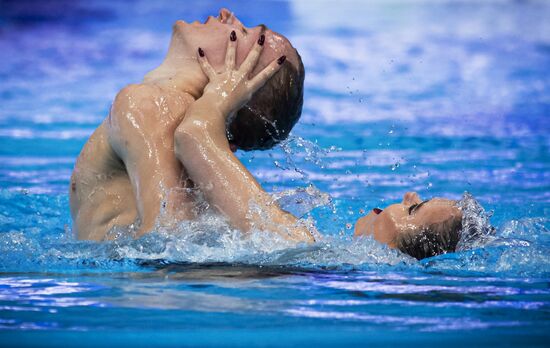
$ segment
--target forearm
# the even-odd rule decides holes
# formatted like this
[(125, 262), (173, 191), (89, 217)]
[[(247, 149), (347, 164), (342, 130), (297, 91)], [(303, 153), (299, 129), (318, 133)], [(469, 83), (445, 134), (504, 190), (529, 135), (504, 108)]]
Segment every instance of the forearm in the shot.
[(177, 157), (187, 169), (191, 178), (202, 190), (208, 201), (219, 209), (230, 221), (232, 225), (244, 231), (248, 231), (253, 228), (272, 231), (288, 239), (299, 241), (312, 241), (311, 234), (303, 227), (297, 225), (298, 221), (294, 216), (280, 209), (277, 205), (230, 150), (225, 131), (225, 115), (216, 107), (215, 102), (200, 98), (194, 105), (190, 107), (183, 122), (177, 129), (175, 137), (175, 148)]
[(185, 119), (175, 132), (175, 150), (176, 156), (187, 170), (191, 178), (204, 194), (206, 199), (228, 217), (235, 226), (243, 230), (248, 230), (250, 227), (246, 218), (248, 204), (248, 200), (259, 193), (255, 185), (239, 187), (234, 184), (235, 178), (240, 182), (250, 181), (254, 179), (246, 177), (236, 161), (231, 158), (231, 154), (225, 135), (222, 131), (223, 127), (217, 122), (216, 118), (223, 118), (215, 115), (218, 111), (207, 107), (199, 101), (187, 113)]

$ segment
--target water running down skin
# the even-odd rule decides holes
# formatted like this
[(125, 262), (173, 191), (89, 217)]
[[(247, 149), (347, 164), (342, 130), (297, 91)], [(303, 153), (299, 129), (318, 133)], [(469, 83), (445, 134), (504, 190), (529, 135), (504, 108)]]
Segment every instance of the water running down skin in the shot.
[[(79, 239), (102, 240), (112, 237), (107, 232), (116, 226), (127, 226), (139, 221), (136, 237), (151, 231), (155, 225), (168, 226), (178, 221), (194, 219), (196, 198), (189, 188), (195, 187), (208, 197), (210, 191), (223, 190), (227, 198), (208, 202), (227, 216), (233, 225), (246, 232), (252, 223), (261, 229), (264, 219), (245, 217), (250, 199), (239, 194), (245, 190), (235, 186), (232, 195), (229, 187), (217, 187), (188, 175), (189, 167), (174, 155), (176, 129), (185, 118), (197, 118), (196, 113), (203, 111), (205, 102), (213, 102), (213, 98), (202, 95), (209, 80), (199, 65), (197, 48), (201, 46), (207, 52), (214, 67), (221, 68), (230, 63), (228, 59), (232, 57), (235, 65), (242, 66), (245, 58), (250, 57), (245, 78), (246, 90), (242, 90), (241, 99), (236, 100), (234, 94), (226, 99), (234, 104), (226, 105), (232, 109), (239, 107), (279, 69), (284, 65), (299, 66), (299, 57), (287, 39), (263, 26), (247, 28), (227, 10), (222, 9), (218, 18), (210, 17), (205, 24), (177, 21), (174, 26), (173, 36), (167, 56), (161, 66), (146, 75), (142, 83), (130, 85), (120, 91), (114, 101), (109, 115), (91, 136), (80, 154), (71, 178), (70, 203), (74, 226)], [(311, 236), (305, 227), (294, 229), (298, 219), (266, 201), (268, 196), (231, 152), (224, 130), (225, 149), (241, 172), (247, 174), (251, 185), (248, 189), (249, 198), (253, 196), (261, 210), (269, 213), (280, 232), (296, 240), (312, 240)], [(236, 41), (228, 40), (232, 32)], [(282, 55), (287, 59), (277, 64)], [(236, 77), (238, 72), (234, 71), (232, 77)], [(237, 92), (229, 90), (221, 93)], [(221, 195), (213, 194), (217, 198)]]
[[(78, 159), (71, 181), (71, 211), (79, 239), (102, 240), (110, 237), (107, 233), (112, 227), (130, 225), (139, 220), (138, 237), (152, 230), (155, 223), (166, 226), (178, 221), (193, 219), (195, 198), (189, 187), (199, 188), (207, 201), (226, 217), (232, 226), (246, 232), (253, 228), (273, 232), (295, 242), (313, 242), (315, 231), (310, 231), (296, 218), (280, 208), (234, 155), (226, 134), (227, 120), (252, 97), (254, 93), (284, 64), (296, 64), (297, 56), (289, 42), (283, 37), (262, 27), (246, 28), (228, 10), (222, 10), (218, 18), (210, 17), (205, 24), (176, 21), (173, 40), (164, 63), (146, 76), (143, 83), (125, 87), (116, 97), (109, 116), (92, 135)], [(416, 193), (407, 193), (402, 202), (382, 210), (374, 210), (356, 223), (355, 236), (371, 235), (378, 241), (397, 249), (400, 236), (423, 231), (426, 227), (453, 219), (460, 220), (461, 212), (450, 199), (433, 199), (423, 204)]]

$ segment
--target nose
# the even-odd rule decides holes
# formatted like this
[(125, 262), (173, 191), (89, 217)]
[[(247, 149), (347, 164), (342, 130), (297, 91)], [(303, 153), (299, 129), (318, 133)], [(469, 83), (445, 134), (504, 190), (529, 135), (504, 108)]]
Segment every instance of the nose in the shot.
[(239, 28), (244, 28), (244, 26), (240, 21), (232, 12), (225, 8), (222, 8), (219, 13), (220, 22), (225, 24), (234, 25), (238, 27)]
[(219, 12), (219, 17), (221, 22), (230, 24), (232, 24), (227, 22), (233, 17), (233, 16), (231, 12), (227, 9), (226, 8), (222, 8)]
[(416, 192), (407, 192), (403, 197), (403, 201), (401, 202), (405, 205), (407, 205), (418, 204), (422, 202), (422, 201), (419, 196)]

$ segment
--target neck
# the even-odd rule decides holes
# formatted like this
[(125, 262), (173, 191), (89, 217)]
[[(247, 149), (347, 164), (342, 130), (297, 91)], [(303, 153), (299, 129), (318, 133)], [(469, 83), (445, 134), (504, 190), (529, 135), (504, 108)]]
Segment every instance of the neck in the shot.
[(208, 81), (206, 77), (202, 72), (195, 55), (189, 54), (185, 48), (183, 40), (177, 31), (174, 30), (168, 52), (164, 60), (161, 65), (146, 74), (143, 81), (146, 83), (152, 83), (164, 87), (172, 88), (191, 95), (194, 99), (198, 99), (202, 94), (204, 88)]

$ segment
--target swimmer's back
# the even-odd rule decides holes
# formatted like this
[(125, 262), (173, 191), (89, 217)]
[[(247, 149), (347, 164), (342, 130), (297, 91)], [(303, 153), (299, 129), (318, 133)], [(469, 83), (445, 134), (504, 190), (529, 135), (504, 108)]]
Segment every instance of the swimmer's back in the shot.
[(108, 141), (106, 129), (104, 121), (94, 132), (84, 146), (77, 160), (70, 180), (70, 203), (71, 213), (78, 239), (102, 240), (109, 229), (116, 225), (130, 225), (136, 220), (137, 216), (136, 206), (134, 202), (132, 187), (123, 163), (116, 155)]
[[(94, 132), (84, 146), (78, 158), (71, 179), (70, 190), (70, 205), (75, 229), (79, 239), (103, 240), (113, 226), (127, 226), (143, 219), (149, 228), (158, 213), (162, 193), (154, 189), (160, 187), (171, 188), (181, 186), (182, 173), (181, 168), (173, 153), (173, 133), (183, 118), (186, 107), (194, 100), (178, 92), (147, 84), (132, 84), (122, 89), (117, 95), (109, 115)], [(137, 204), (136, 196), (142, 198), (141, 206)], [(154, 158), (150, 157), (151, 152), (155, 152)], [(155, 205), (148, 209), (147, 204)]]

